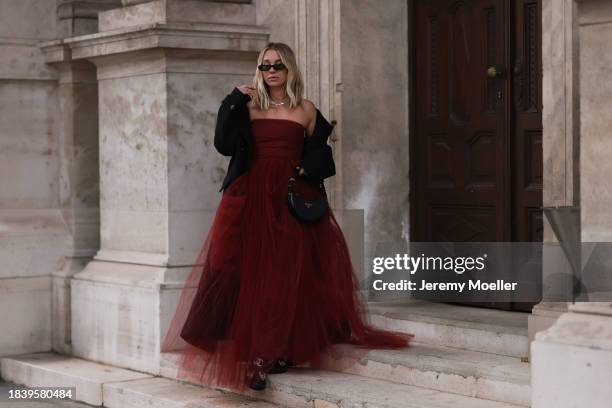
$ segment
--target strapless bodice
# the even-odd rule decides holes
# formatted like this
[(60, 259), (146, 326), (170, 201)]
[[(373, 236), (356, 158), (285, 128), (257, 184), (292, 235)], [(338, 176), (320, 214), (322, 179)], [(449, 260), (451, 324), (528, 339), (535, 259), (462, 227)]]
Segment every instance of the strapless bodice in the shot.
[(252, 150), (252, 155), (254, 159), (269, 158), (299, 159), (301, 158), (305, 134), (305, 129), (303, 125), (295, 121), (286, 119), (261, 118), (251, 120), (251, 125), (253, 141)]

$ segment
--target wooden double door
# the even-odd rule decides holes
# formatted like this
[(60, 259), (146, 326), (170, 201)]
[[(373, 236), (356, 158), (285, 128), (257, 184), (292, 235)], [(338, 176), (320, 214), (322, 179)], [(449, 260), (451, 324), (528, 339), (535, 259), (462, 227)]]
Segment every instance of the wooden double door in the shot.
[[(425, 242), (504, 241), (542, 241), (543, 225), (542, 206), (542, 127), (541, 0), (413, 0), (410, 5), (412, 27), (411, 122), (411, 196), (412, 240)], [(518, 310), (530, 310), (531, 304), (506, 302), (481, 306)]]

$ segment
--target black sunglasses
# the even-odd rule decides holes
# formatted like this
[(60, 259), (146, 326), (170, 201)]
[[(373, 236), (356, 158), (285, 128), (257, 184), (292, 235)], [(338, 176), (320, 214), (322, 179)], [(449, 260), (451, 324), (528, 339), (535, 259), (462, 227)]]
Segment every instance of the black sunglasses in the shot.
[(278, 71), (285, 69), (287, 67), (282, 63), (277, 63), (272, 65), (268, 64), (262, 64), (258, 66), (258, 69), (262, 71), (269, 71), (273, 66), (275, 70)]

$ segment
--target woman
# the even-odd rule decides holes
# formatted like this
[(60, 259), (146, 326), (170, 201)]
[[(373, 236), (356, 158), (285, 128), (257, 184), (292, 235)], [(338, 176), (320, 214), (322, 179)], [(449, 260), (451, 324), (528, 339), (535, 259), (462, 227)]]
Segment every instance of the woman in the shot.
[[(287, 187), (289, 178), (296, 173), (296, 186), (304, 195), (312, 197), (322, 194), (316, 184), (335, 173), (331, 150), (326, 141), (333, 128), (312, 102), (303, 98), (303, 83), (292, 50), (284, 43), (270, 43), (259, 53), (253, 85), (238, 85), (223, 101), (218, 113), (215, 135), (215, 147), (220, 153), (231, 157), (228, 172), (221, 188), (224, 192), (209, 233), (179, 299), (179, 304), (162, 345), (162, 351), (179, 350), (178, 377), (209, 385), (216, 385), (240, 391), (246, 386), (260, 391), (266, 387), (266, 374), (285, 372), (290, 365), (305, 365), (315, 368), (322, 367), (322, 354), (339, 355), (329, 346), (340, 343), (349, 343), (363, 348), (397, 348), (407, 346), (412, 335), (380, 330), (366, 324), (366, 311), (358, 294), (359, 286), (352, 267), (345, 239), (330, 208), (316, 223), (303, 223), (292, 215), (287, 204)], [(354, 362), (360, 357), (351, 353)]]

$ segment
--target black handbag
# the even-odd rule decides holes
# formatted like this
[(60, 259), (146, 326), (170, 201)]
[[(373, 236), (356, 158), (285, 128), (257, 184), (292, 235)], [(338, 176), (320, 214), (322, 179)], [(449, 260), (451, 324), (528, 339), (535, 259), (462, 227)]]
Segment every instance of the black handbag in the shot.
[(329, 206), (324, 185), (322, 181), (318, 184), (318, 188), (322, 191), (323, 196), (312, 199), (305, 199), (300, 193), (296, 191), (295, 184), (295, 178), (299, 176), (298, 171), (296, 168), (294, 171), (295, 176), (289, 178), (287, 197), (288, 205), (291, 213), (302, 222), (311, 223), (315, 222), (322, 218), (327, 212)]

